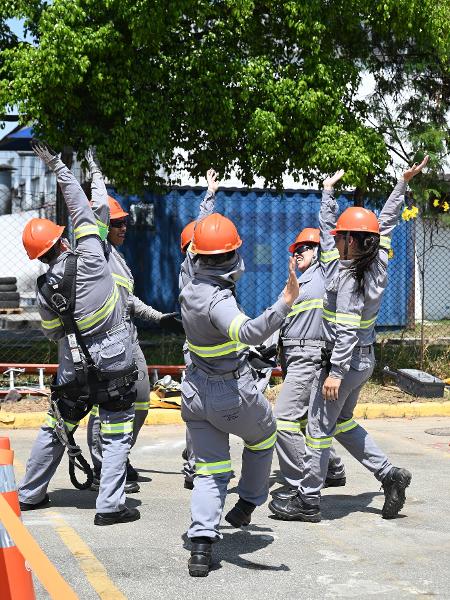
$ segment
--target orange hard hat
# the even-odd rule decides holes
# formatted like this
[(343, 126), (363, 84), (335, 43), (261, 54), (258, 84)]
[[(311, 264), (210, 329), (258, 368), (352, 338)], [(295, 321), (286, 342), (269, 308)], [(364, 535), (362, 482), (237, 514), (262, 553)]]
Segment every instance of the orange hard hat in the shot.
[(115, 199), (108, 195), (108, 201), (110, 213), (110, 220), (119, 219), (128, 216), (129, 213), (125, 212), (122, 208), (119, 202)]
[(208, 255), (219, 254), (229, 252), (238, 248), (242, 245), (242, 241), (234, 224), (231, 220), (218, 213), (213, 213), (199, 222), (195, 228), (192, 243), (191, 249), (193, 253)]
[(33, 218), (25, 225), (22, 236), (22, 241), (25, 249), (30, 259), (34, 259), (44, 255), (47, 251), (51, 249), (61, 236), (64, 230), (64, 226), (60, 226), (47, 219), (37, 218)]
[(196, 219), (185, 226), (181, 234), (181, 251), (186, 254), (186, 247), (191, 243), (194, 232), (195, 226), (197, 222)]
[(320, 233), (319, 229), (315, 228), (304, 228), (298, 235), (295, 241), (290, 245), (288, 249), (290, 253), (294, 253), (297, 247), (303, 244), (311, 244), (309, 243), (320, 244)]
[(335, 235), (336, 233), (341, 231), (374, 233), (379, 234), (380, 232), (380, 228), (378, 220), (375, 214), (370, 210), (360, 207), (349, 207), (340, 215), (337, 221), (336, 228), (330, 231), (331, 235)]

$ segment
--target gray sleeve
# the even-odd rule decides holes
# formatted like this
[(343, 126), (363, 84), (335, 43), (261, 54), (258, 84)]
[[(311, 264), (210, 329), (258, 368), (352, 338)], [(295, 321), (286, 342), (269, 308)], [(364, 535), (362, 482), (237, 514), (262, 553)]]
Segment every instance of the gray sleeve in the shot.
[(336, 227), (338, 209), (338, 205), (334, 196), (334, 190), (327, 190), (323, 189), (319, 217), (320, 241), (319, 260), (322, 271), (327, 280), (331, 280), (336, 273), (339, 263), (339, 253), (335, 245), (335, 240), (333, 235), (329, 232)]
[(101, 239), (106, 239), (108, 231), (110, 216), (108, 201), (108, 196), (104, 180), (101, 172), (98, 168), (91, 171), (92, 180), (91, 187), (91, 206), (94, 213), (99, 230)]
[(398, 223), (402, 206), (404, 201), (404, 196), (406, 191), (407, 183), (402, 179), (399, 179), (391, 194), (385, 203), (379, 217), (381, 239), (380, 240), (380, 246), (384, 247), (383, 242), (384, 242), (383, 238), (390, 238), (394, 229)]
[(336, 318), (335, 327), (336, 335), (335, 342), (331, 358), (331, 367), (330, 376), (336, 378), (343, 379), (350, 367), (351, 356), (358, 341), (358, 335), (364, 303), (364, 294), (357, 290), (357, 283), (355, 279), (348, 270), (342, 270), (339, 276), (336, 311)]
[(44, 299), (41, 295), (38, 290), (36, 292), (38, 309), (41, 319), (41, 326), (44, 334), (48, 339), (56, 341), (64, 337), (65, 333), (62, 323), (57, 314), (48, 307)]
[(129, 300), (130, 303), (132, 316), (136, 317), (140, 319), (148, 321), (152, 321), (158, 323), (163, 315), (163, 314), (152, 307), (146, 304), (134, 295), (130, 295)]
[(210, 315), (211, 321), (216, 328), (232, 340), (247, 345), (257, 345), (262, 343), (280, 328), (290, 309), (282, 299), (277, 300), (274, 305), (268, 308), (260, 315), (253, 320), (239, 310), (236, 300), (229, 290), (220, 291), (210, 309)]
[(201, 220), (208, 216), (214, 212), (215, 204), (215, 194), (208, 189), (200, 205), (197, 220)]

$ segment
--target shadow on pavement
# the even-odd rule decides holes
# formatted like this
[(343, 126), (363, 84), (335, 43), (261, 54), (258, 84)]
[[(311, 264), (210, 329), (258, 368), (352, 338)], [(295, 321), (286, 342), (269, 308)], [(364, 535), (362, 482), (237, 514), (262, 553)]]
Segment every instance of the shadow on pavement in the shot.
[[(63, 489), (58, 489), (49, 493), (49, 496), (52, 508), (56, 508), (71, 507), (83, 510), (96, 508), (96, 504), (97, 492), (89, 490)], [(127, 495), (126, 505), (130, 508), (136, 508), (142, 504), (141, 500), (136, 498), (131, 495)]]
[(381, 516), (381, 507), (377, 508), (369, 506), (375, 497), (379, 496), (383, 496), (383, 492), (367, 492), (355, 495), (337, 494), (329, 494), (322, 496), (321, 505), (322, 516), (324, 520), (334, 520), (343, 518), (353, 513), (357, 512), (377, 514)]

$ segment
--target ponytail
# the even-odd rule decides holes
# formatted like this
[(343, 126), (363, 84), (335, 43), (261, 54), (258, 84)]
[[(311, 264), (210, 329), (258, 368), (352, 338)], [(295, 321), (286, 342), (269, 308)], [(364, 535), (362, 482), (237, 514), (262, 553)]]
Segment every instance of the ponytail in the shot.
[(364, 278), (366, 272), (374, 261), (378, 259), (380, 236), (374, 233), (356, 232), (348, 232), (355, 240), (357, 244), (357, 249), (354, 251), (352, 263), (349, 267), (349, 270), (355, 278), (357, 282), (357, 288), (359, 292), (364, 292)]

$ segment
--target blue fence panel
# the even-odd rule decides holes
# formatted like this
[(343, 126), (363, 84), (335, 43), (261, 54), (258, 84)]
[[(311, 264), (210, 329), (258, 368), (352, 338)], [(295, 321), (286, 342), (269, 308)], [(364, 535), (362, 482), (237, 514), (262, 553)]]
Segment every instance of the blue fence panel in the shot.
[[(217, 193), (216, 210), (234, 221), (243, 240), (241, 251), (247, 270), (237, 286), (238, 299), (247, 315), (256, 316), (273, 303), (283, 288), (287, 275), (288, 247), (303, 227), (318, 227), (318, 215), (320, 204), (320, 193), (313, 191), (289, 191), (282, 195), (269, 191), (259, 190), (224, 190)], [(123, 250), (135, 278), (135, 294), (147, 303), (164, 312), (178, 309), (178, 273), (183, 258), (180, 252), (180, 234), (184, 225), (196, 218), (204, 190), (196, 188), (185, 189), (178, 188), (163, 196), (147, 194), (142, 198), (132, 197), (122, 197), (112, 192), (127, 210), (134, 201), (154, 202), (155, 216), (155, 229), (130, 227)], [(410, 223), (401, 221), (393, 236), (393, 257), (389, 265), (389, 283), (385, 293), (377, 325), (381, 327), (401, 327), (406, 325), (408, 320), (408, 308), (414, 293), (414, 261)], [(343, 195), (338, 199), (341, 211), (348, 206), (348, 200)]]

